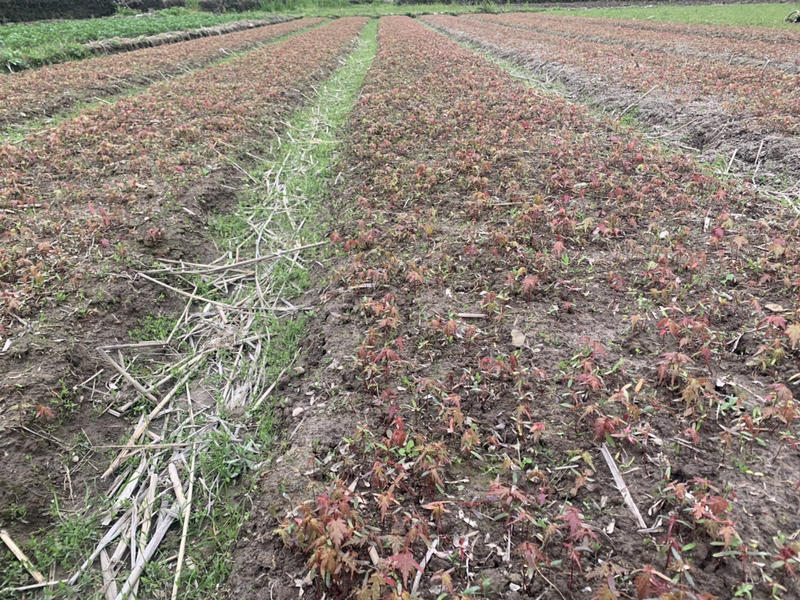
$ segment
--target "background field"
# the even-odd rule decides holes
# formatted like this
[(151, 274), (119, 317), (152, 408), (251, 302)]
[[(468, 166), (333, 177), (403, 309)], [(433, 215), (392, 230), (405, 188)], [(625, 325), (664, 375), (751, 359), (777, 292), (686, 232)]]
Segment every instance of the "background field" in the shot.
[(594, 17), (603, 17), (625, 19), (641, 19), (655, 21), (667, 21), (697, 24), (778, 27), (800, 29), (799, 25), (785, 22), (785, 17), (793, 10), (800, 8), (800, 4), (782, 3), (699, 5), (695, 6), (675, 5), (643, 6), (635, 6), (611, 8), (589, 8), (552, 10), (553, 13), (573, 14)]
[(611, 8), (554, 8), (546, 4), (498, 4), (487, 2), (471, 4), (437, 3), (400, 5), (381, 2), (362, 4), (351, 4), (337, 0), (310, 2), (289, 0), (285, 2), (263, 2), (261, 11), (216, 14), (183, 8), (173, 8), (155, 12), (147, 17), (127, 15), (81, 20), (64, 20), (28, 23), (13, 23), (0, 26), (0, 61), (7, 69), (14, 70), (85, 57), (90, 53), (80, 44), (115, 37), (130, 37), (206, 27), (239, 20), (263, 18), (271, 13), (284, 13), (295, 17), (308, 16), (381, 16), (399, 14), (412, 16), (439, 13), (460, 14), (480, 12), (546, 11), (556, 14), (571, 14), (592, 17), (623, 18), (703, 24), (795, 28), (799, 26), (783, 21), (787, 14), (800, 7), (798, 3), (774, 3), (685, 6), (681, 5), (635, 6)]
[[(65, 61), (0, 76), (0, 457), (0, 598), (168, 598), (280, 600), (303, 598), (647, 600), (800, 599), (800, 407), (800, 27), (782, 23), (795, 4), (645, 7), (587, 10), (580, 1), (567, 5), (351, 4), (346, 0), (269, 2), (257, 13), (210, 14), (177, 9), (163, 15), (0, 26), (0, 53), (13, 37), (21, 60)], [(81, 59), (79, 42), (270, 16), (281, 23), (175, 43), (173, 33), (161, 45)]]

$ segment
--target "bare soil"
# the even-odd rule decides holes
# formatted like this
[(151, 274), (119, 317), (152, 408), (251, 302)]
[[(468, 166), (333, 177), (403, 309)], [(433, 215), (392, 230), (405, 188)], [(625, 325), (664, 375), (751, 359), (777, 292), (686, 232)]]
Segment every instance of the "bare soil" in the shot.
[[(64, 304), (46, 307), (29, 319), (29, 334), (15, 339), (0, 361), (0, 451), (6, 466), (0, 473), (0, 504), (8, 514), (0, 514), (0, 520), (18, 542), (24, 542), (29, 534), (49, 524), (54, 493), (66, 511), (82, 505), (86, 497), (98, 496), (110, 482), (100, 483), (98, 477), (106, 468), (115, 451), (95, 449), (97, 445), (118, 444), (131, 427), (130, 416), (118, 418), (106, 412), (111, 392), (106, 385), (110, 368), (96, 352), (96, 347), (131, 342), (130, 334), (148, 317), (178, 315), (185, 302), (158, 287), (136, 279), (136, 267), (121, 264), (105, 277), (85, 280), (80, 297), (72, 294)], [(235, 198), (233, 190), (240, 186), (242, 177), (231, 168), (211, 174), (187, 192), (170, 212), (153, 205), (140, 206), (126, 241), (131, 251), (130, 260), (143, 266), (156, 257), (204, 262), (218, 257), (208, 230), (208, 216), (230, 211)], [(156, 245), (143, 245), (145, 230), (156, 225), (166, 232)], [(37, 406), (53, 407), (54, 418), (36, 417)], [(25, 507), (25, 518), (11, 518), (16, 507)], [(105, 374), (80, 386), (103, 369)]]

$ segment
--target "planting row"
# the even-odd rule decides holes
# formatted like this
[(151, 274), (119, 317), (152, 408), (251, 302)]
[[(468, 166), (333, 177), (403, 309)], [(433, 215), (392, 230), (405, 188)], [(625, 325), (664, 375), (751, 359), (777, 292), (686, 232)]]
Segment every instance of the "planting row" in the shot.
[(737, 65), (726, 65), (671, 55), (660, 51), (621, 51), (619, 47), (575, 40), (565, 45), (563, 37), (482, 22), (462, 17), (433, 16), (426, 19), (455, 33), (496, 45), (504, 50), (518, 53), (535, 62), (554, 62), (600, 78), (607, 84), (645, 92), (655, 87), (661, 95), (680, 106), (692, 103), (709, 103), (719, 107), (728, 117), (748, 120), (747, 126), (754, 132), (796, 135), (800, 129), (796, 116), (800, 110), (800, 76)]
[(633, 115), (652, 126), (660, 136), (690, 146), (710, 161), (720, 159), (737, 169), (742, 166), (753, 177), (760, 171), (764, 184), (783, 189), (787, 175), (797, 171), (800, 148), (796, 115), (800, 109), (800, 75), (688, 58), (657, 51), (631, 50), (622, 47), (573, 39), (567, 45), (561, 36), (465, 18), (432, 16), (424, 18), (437, 28), (519, 65), (560, 81), (571, 94), (620, 114)]
[(21, 144), (0, 146), (0, 236), (0, 326), (4, 333), (18, 322), (10, 315), (35, 315), (44, 301), (73, 296), (111, 257), (124, 264), (142, 251), (159, 253), (169, 250), (169, 238), (196, 228), (191, 221), (198, 211), (222, 210), (218, 203), (233, 195), (221, 179), (230, 179), (231, 162), (247, 159), (246, 151), (272, 144), (284, 118), (302, 100), (304, 90), (335, 67), (338, 58), (349, 49), (365, 19), (347, 18), (184, 77), (156, 84), (144, 93), (81, 113), (53, 128), (30, 134)]
[(5, 75), (0, 93), (0, 128), (34, 118), (51, 116), (58, 111), (68, 109), (81, 102), (120, 93), (131, 87), (170, 77), (223, 58), (229, 52), (239, 52), (318, 23), (322, 19), (302, 19), (219, 36), (203, 38), (158, 47), (142, 49), (115, 56), (108, 56), (48, 66), (35, 70)]
[(528, 29), (550, 35), (606, 44), (617, 48), (621, 46), (629, 49), (655, 51), (726, 63), (740, 63), (753, 65), (763, 68), (776, 68), (796, 73), (800, 70), (800, 36), (776, 36), (766, 40), (757, 39), (745, 40), (699, 33), (689, 28), (685, 31), (675, 30), (651, 31), (636, 27), (637, 22), (621, 22), (602, 19), (588, 19), (581, 17), (553, 16), (540, 13), (534, 14), (515, 13), (503, 15), (478, 15), (475, 19)]
[(588, 587), (594, 598), (713, 598), (749, 593), (797, 595), (800, 545), (791, 537), (800, 482), (797, 410), (793, 395), (800, 340), (799, 222), (796, 215), (710, 177), (687, 156), (663, 153), (560, 98), (525, 88), (478, 56), (406, 17), (389, 17), (380, 21), (379, 51), (354, 114), (340, 185), (345, 192), (331, 239), (341, 249), (318, 328), (310, 338), (312, 372), (286, 412), (303, 420), (292, 428), (290, 459), (299, 472), (274, 486), (297, 500), (273, 533), (268, 523), (258, 540), (270, 545), (256, 579), (316, 587), (318, 596), (369, 598), (450, 597), (575, 597)]

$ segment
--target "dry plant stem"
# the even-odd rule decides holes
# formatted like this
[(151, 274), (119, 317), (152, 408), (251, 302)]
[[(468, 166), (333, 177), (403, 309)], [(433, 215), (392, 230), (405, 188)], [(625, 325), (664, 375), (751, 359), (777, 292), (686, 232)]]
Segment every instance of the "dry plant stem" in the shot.
[(8, 587), (0, 589), (0, 594), (4, 594), (10, 592), (21, 592), (39, 589), (46, 587), (51, 587), (59, 585), (63, 583), (67, 583), (67, 580), (53, 580), (49, 581), (46, 581), (39, 583), (22, 586), (14, 587)]
[(113, 600), (116, 596), (118, 592), (116, 582), (111, 567), (110, 559), (105, 549), (100, 552), (100, 557), (101, 569), (103, 577), (105, 594), (107, 600)]
[[(128, 450), (134, 448), (135, 444), (147, 428), (152, 420), (158, 416), (158, 415), (169, 402), (175, 394), (191, 376), (194, 372), (194, 367), (186, 372), (182, 378), (162, 400), (153, 409), (143, 420), (131, 436), (126, 446)], [(103, 474), (101, 478), (105, 478), (113, 472), (128, 456), (128, 452), (124, 449), (117, 457)]]
[(626, 505), (636, 520), (640, 530), (648, 529), (643, 519), (639, 510), (632, 497), (606, 444), (604, 442), (601, 447), (601, 452), (611, 472), (617, 487)]
[(192, 445), (190, 443), (179, 442), (175, 443), (160, 443), (136, 446), (131, 449), (130, 445), (120, 444), (94, 445), (93, 449), (128, 449), (134, 452), (149, 450), (155, 450), (172, 448), (187, 447)]
[(326, 240), (272, 253), (267, 255), (259, 256), (254, 258), (236, 262), (231, 264), (216, 266), (193, 264), (196, 266), (203, 266), (208, 267), (199, 269), (179, 271), (175, 271), (168, 269), (147, 270), (147, 273), (153, 273), (166, 272), (184, 274), (209, 274), (216, 273), (251, 265), (288, 255), (301, 251), (319, 247), (330, 243)]
[(643, 94), (634, 102), (629, 105), (620, 112), (615, 118), (618, 120), (622, 118), (626, 113), (634, 108), (638, 105), (652, 92), (660, 86), (656, 85), (649, 89)]
[(537, 567), (536, 572), (550, 587), (556, 591), (562, 600), (566, 600), (565, 596), (561, 592), (557, 586), (550, 581)]
[(735, 148), (733, 152), (726, 168), (725, 172), (726, 176), (729, 173), (735, 159), (736, 155), (738, 152), (738, 148)]
[[(257, 410), (261, 405), (270, 395), (288, 369), (291, 365), (291, 363), (289, 366), (281, 370), (281, 371), (275, 380), (270, 386), (259, 398), (252, 406), (253, 411)], [(295, 359), (298, 357), (296, 353), (292, 361), (292, 365)]]
[(137, 381), (103, 349), (98, 348), (98, 351), (105, 360), (116, 370), (122, 375), (124, 379), (134, 387), (138, 391), (149, 400), (154, 403), (158, 404), (158, 399), (149, 392)]
[(113, 350), (137, 348), (160, 347), (167, 345), (167, 342), (157, 341), (142, 341), (142, 342), (119, 344), (101, 346), (97, 349), (104, 350)]
[(175, 503), (167, 510), (162, 511), (155, 531), (150, 541), (144, 550), (139, 554), (136, 564), (127, 579), (115, 600), (127, 600), (134, 586), (138, 581), (142, 574), (147, 563), (152, 557), (175, 519), (178, 511), (178, 505)]
[(139, 275), (143, 278), (151, 282), (161, 286), (180, 295), (182, 295), (196, 301), (234, 310), (241, 310), (236, 307), (231, 305), (219, 302), (199, 296), (193, 293), (187, 292), (151, 277), (144, 273), (140, 272)]
[(117, 537), (128, 523), (130, 516), (129, 512), (126, 512), (103, 537), (96, 548), (73, 576), (68, 581), (69, 585), (74, 585), (81, 573), (92, 564), (103, 549)]
[(143, 502), (143, 520), (140, 532), (140, 547), (146, 547), (151, 526), (152, 520), (153, 509), (155, 501), (158, 481), (158, 477), (155, 473), (151, 471), (150, 476), (150, 481), (146, 496)]
[(25, 431), (43, 439), (53, 443), (67, 450), (67, 446), (62, 442), (56, 438), (48, 435), (46, 435), (31, 429), (23, 425), (20, 428)]
[[(172, 600), (177, 600), (180, 578), (183, 565), (191, 511), (191, 507), (195, 477), (195, 469), (196, 447), (193, 447), (190, 469), (190, 476), (189, 485), (185, 501), (182, 506), (182, 515), (183, 527), (177, 562), (175, 577), (172, 590)], [(191, 410), (191, 400), (187, 385), (187, 398), (190, 404), (190, 412)]]
[(140, 479), (147, 465), (146, 458), (143, 457), (139, 462), (138, 466), (132, 475), (128, 479), (127, 483), (120, 494), (117, 498), (103, 523), (106, 524), (110, 523), (111, 519), (118, 509), (132, 496), (134, 491), (137, 487)]
[(434, 539), (423, 560), (420, 564), (420, 568), (415, 576), (412, 587), (411, 594), (414, 595), (417, 593), (423, 572), (433, 555), (435, 554), (439, 539)]
[[(193, 293), (187, 292), (158, 280), (149, 276), (141, 272), (138, 274), (145, 279), (172, 291), (196, 301), (205, 303), (230, 310), (239, 311), (248, 311), (252, 309), (243, 308), (198, 296)], [(298, 307), (286, 308), (274, 307), (270, 309), (274, 311), (296, 312), (302, 310), (310, 310), (312, 307), (305, 306), (303, 307)]]
[(170, 462), (168, 466), (168, 473), (173, 486), (174, 493), (179, 506), (183, 507), (186, 502), (186, 499), (183, 493), (181, 481), (177, 473), (177, 469), (174, 462)]
[[(190, 299), (186, 304), (180, 318), (176, 322), (167, 339), (165, 343), (168, 344), (170, 343), (182, 324), (185, 322), (188, 316), (192, 301)], [(196, 293), (197, 289), (196, 285), (192, 293)]]
[(37, 583), (41, 584), (45, 582), (45, 577), (36, 569), (31, 561), (13, 540), (5, 529), (0, 529), (0, 538), (12, 553), (20, 562), (34, 579)]

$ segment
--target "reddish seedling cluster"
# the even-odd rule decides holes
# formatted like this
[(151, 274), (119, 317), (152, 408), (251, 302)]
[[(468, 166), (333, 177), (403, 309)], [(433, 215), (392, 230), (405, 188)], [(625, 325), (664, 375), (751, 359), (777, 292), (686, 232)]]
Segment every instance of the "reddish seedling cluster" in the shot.
[[(334, 433), (330, 484), (361, 499), (351, 539), (363, 540), (356, 571), (321, 579), (312, 547), (289, 537), (287, 553), (300, 548), (309, 561), (291, 576), (310, 578), (319, 593), (368, 598), (443, 597), (537, 597), (553, 586), (565, 594), (589, 587), (594, 598), (722, 598), (750, 588), (768, 593), (798, 589), (792, 532), (757, 515), (766, 493), (749, 482), (757, 471), (785, 508), (797, 500), (796, 477), (787, 484), (768, 463), (777, 459), (785, 470), (797, 456), (795, 403), (797, 302), (800, 222), (792, 211), (779, 209), (750, 190), (716, 179), (686, 154), (668, 153), (562, 99), (525, 88), (471, 52), (409, 18), (382, 19), (379, 52), (353, 116), (342, 171), (345, 217), (336, 220), (333, 287), (323, 297), (347, 317), (349, 342), (326, 348), (331, 364), (342, 365), (335, 378), (323, 371), (318, 376), (334, 388), (344, 386), (358, 428), (342, 440)], [(438, 25), (470, 27), (485, 37), (503, 30), (506, 47), (530, 31), (470, 18), (430, 17)], [(649, 529), (640, 531), (599, 448), (605, 443)], [(291, 508), (281, 528), (294, 527), (299, 508)], [(574, 61), (590, 52), (576, 41)]]

